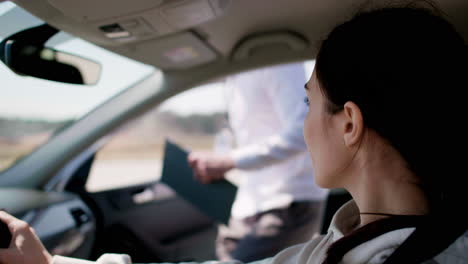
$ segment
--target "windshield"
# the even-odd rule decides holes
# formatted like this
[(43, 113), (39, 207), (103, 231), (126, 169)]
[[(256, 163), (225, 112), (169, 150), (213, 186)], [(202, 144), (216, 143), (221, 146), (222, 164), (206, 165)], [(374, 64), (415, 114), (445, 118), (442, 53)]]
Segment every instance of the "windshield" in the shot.
[[(113, 53), (85, 41), (64, 33), (60, 32), (45, 44), (50, 47), (82, 56), (98, 62), (103, 66), (99, 82), (92, 86), (86, 86), (61, 83), (17, 75), (0, 62), (1, 95), (0, 100), (0, 172), (12, 166), (18, 159), (27, 155), (44, 143), (65, 126), (74, 122), (111, 97), (152, 74), (156, 69), (152, 67)], [(45, 23), (24, 10), (10, 2), (0, 3), (0, 40), (18, 31)]]

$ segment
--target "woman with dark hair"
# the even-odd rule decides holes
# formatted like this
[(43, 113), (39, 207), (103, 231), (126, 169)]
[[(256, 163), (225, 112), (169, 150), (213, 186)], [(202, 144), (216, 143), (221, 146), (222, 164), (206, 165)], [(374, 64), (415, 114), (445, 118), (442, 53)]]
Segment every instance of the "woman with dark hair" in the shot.
[[(317, 57), (315, 71), (306, 86), (310, 107), (303, 131), (315, 168), (317, 185), (327, 188), (344, 188), (350, 192), (354, 201), (342, 207), (335, 217), (335, 223), (344, 224), (349, 233), (331, 245), (326, 263), (338, 263), (340, 259), (365, 246), (376, 247), (379, 243), (370, 244), (365, 242), (382, 240), (385, 250), (374, 256), (384, 259), (393, 254), (385, 263), (418, 263), (437, 254), (465, 232), (468, 222), (459, 206), (468, 200), (464, 190), (468, 185), (460, 150), (464, 150), (462, 127), (466, 112), (462, 91), (468, 87), (468, 64), (467, 49), (463, 40), (448, 22), (433, 14), (430, 10), (409, 8), (389, 8), (361, 14), (334, 29), (323, 43)], [(468, 245), (465, 244), (465, 258), (442, 263), (468, 263)]]
[[(462, 93), (468, 86), (468, 60), (467, 49), (463, 40), (449, 23), (427, 10), (406, 7), (383, 9), (360, 14), (334, 29), (323, 43), (317, 57), (315, 70), (306, 86), (309, 111), (304, 127), (304, 135), (314, 164), (316, 181), (323, 188), (346, 188), (354, 198), (337, 211), (326, 235), (284, 250), (274, 257), (261, 261), (265, 263), (409, 263), (468, 263), (468, 236), (466, 232), (468, 220), (461, 208), (466, 205), (467, 197), (463, 190), (468, 187), (462, 152), (466, 147), (462, 126), (467, 114)], [(8, 250), (0, 250), (0, 264), (27, 263), (49, 264), (89, 262), (49, 255), (27, 225), (1, 212), (0, 219), (8, 223), (15, 239)], [(104, 255), (96, 263), (130, 263), (128, 256)]]

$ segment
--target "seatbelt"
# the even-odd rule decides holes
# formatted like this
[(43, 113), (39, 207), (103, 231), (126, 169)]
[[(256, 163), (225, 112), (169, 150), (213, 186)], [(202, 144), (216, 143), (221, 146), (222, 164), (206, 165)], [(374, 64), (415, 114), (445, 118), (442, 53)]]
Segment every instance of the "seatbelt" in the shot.
[[(344, 237), (333, 243), (330, 247), (326, 258), (322, 264), (336, 264), (340, 263), (345, 254), (356, 247), (379, 236), (392, 231), (405, 228), (415, 227), (424, 222), (427, 216), (418, 216), (410, 215), (406, 216), (402, 215), (398, 215), (378, 220), (368, 224), (356, 230)], [(403, 264), (408, 262), (399, 262)]]
[(437, 220), (432, 219), (416, 227), (415, 231), (403, 242), (383, 264), (417, 263), (420, 263), (433, 258), (442, 252), (446, 249), (461, 236), (467, 231), (467, 222), (453, 221), (453, 219), (446, 215), (446, 218)]

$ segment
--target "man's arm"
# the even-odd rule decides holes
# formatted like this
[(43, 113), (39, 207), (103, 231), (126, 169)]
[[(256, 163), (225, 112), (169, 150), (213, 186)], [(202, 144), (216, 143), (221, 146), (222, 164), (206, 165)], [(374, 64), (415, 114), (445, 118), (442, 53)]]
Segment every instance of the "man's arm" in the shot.
[(262, 168), (288, 159), (307, 150), (303, 136), (303, 122), (308, 110), (304, 103), (305, 93), (303, 87), (306, 82), (303, 63), (292, 64), (276, 66), (265, 70), (262, 80), (262, 89), (265, 89), (272, 103), (273, 113), (279, 117), (281, 125), (284, 129), (279, 133), (266, 138), (263, 141), (236, 149), (231, 152), (236, 168), (247, 170)]
[(190, 153), (188, 160), (194, 172), (195, 177), (202, 183), (207, 183), (224, 178), (225, 173), (231, 169), (236, 168), (246, 170), (253, 170), (269, 166), (286, 160), (300, 153), (307, 151), (303, 135), (303, 122), (308, 110), (304, 102), (305, 94), (303, 87), (306, 82), (303, 63), (292, 64), (277, 66), (266, 69), (252, 80), (252, 89), (264, 89), (265, 93), (271, 105), (272, 114), (277, 115), (283, 129), (277, 134), (267, 137), (263, 140), (256, 143), (240, 147), (227, 154), (219, 154), (207, 152), (196, 152)]

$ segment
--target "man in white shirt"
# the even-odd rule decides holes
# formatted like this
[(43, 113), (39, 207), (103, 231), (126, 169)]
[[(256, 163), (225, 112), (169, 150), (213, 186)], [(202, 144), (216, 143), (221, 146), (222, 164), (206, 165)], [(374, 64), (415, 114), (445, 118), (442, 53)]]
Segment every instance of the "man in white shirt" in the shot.
[(319, 229), (321, 217), (321, 206), (327, 191), (316, 186), (314, 182), (312, 166), (302, 133), (304, 119), (307, 112), (307, 106), (304, 102), (305, 94), (304, 89), (300, 89), (306, 83), (303, 63), (294, 63), (256, 70), (228, 77), (225, 83), (229, 92), (228, 105), (229, 123), (234, 135), (237, 148), (226, 154), (194, 152), (189, 155), (189, 162), (197, 179), (204, 183), (207, 183), (224, 178), (226, 172), (232, 169), (238, 169), (236, 176), (241, 178), (229, 225), (220, 229), (217, 241), (217, 253), (220, 260), (236, 259), (246, 262), (272, 256), (284, 248), (310, 239)]

